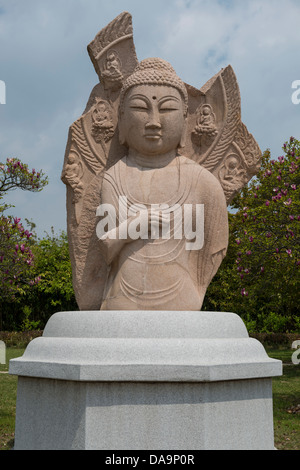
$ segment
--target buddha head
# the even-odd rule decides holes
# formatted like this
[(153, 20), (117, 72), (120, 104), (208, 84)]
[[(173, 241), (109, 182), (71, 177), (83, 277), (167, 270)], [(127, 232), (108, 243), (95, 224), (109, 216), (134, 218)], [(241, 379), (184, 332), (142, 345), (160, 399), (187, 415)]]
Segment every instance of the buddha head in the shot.
[(171, 65), (162, 59), (154, 58), (143, 60), (123, 84), (120, 96), (119, 130), (120, 142), (139, 153), (146, 156), (152, 156), (176, 152), (177, 148), (184, 146), (185, 125), (188, 106), (188, 99), (185, 85), (177, 75)]

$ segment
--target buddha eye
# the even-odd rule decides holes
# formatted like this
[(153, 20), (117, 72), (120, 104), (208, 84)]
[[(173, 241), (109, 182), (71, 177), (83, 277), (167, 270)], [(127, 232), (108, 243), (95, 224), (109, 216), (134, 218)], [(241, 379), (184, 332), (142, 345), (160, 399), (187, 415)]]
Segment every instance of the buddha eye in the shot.
[(145, 111), (148, 110), (148, 105), (144, 100), (135, 98), (131, 100), (130, 104), (130, 108), (132, 109), (141, 110)]
[(179, 109), (179, 106), (177, 100), (173, 99), (167, 99), (161, 103), (160, 108), (159, 107), (160, 112), (168, 112), (175, 111)]

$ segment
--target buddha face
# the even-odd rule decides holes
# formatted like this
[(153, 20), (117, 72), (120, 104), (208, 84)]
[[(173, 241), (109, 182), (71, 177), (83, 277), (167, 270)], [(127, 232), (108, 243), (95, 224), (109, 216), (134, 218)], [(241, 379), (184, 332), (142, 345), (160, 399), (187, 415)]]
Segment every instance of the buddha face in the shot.
[(120, 137), (121, 143), (127, 144), (127, 146), (142, 155), (147, 156), (163, 155), (176, 150), (180, 144), (182, 139), (185, 122), (184, 109), (184, 104), (180, 92), (175, 88), (171, 86), (161, 85), (138, 85), (130, 89), (126, 94), (120, 120)]

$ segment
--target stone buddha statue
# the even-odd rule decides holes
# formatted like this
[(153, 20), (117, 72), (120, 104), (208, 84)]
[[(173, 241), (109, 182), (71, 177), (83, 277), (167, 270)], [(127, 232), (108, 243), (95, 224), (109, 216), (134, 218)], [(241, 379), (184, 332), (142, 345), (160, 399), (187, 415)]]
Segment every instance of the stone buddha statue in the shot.
[(240, 92), (234, 72), (229, 64), (199, 89), (182, 82), (169, 63), (157, 58), (138, 61), (135, 51), (131, 14), (123, 12), (97, 34), (88, 46), (88, 51), (99, 80), (93, 89), (83, 114), (70, 127), (61, 180), (67, 185), (67, 227), (74, 289), (79, 310), (200, 310), (206, 290), (225, 255), (228, 242), (227, 207), (235, 195), (257, 172), (260, 166), (261, 152), (255, 140), (241, 120)]
[(117, 224), (107, 221), (108, 231), (100, 233), (100, 248), (104, 253), (109, 269), (101, 310), (200, 310), (207, 287), (226, 253), (228, 238), (227, 207), (223, 191), (219, 182), (209, 171), (178, 153), (178, 149), (184, 147), (185, 129), (188, 102), (186, 88), (169, 63), (159, 59), (146, 59), (140, 63), (133, 74), (125, 82), (120, 94), (119, 133), (121, 143), (128, 148), (128, 154), (104, 173), (100, 200), (106, 210), (110, 204), (115, 210)]

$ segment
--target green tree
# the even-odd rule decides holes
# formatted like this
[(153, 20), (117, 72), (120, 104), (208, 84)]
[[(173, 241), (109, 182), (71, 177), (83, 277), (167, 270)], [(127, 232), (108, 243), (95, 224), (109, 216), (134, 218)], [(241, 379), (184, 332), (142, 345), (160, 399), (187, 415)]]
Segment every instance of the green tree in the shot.
[(72, 276), (67, 237), (65, 231), (56, 236), (52, 228), (51, 235), (47, 234), (43, 239), (37, 240), (31, 247), (34, 258), (34, 263), (31, 274), (39, 282), (33, 282), (30, 288), (22, 293), (16, 293), (15, 298), (13, 302), (6, 301), (3, 318), (3, 324), (6, 330), (20, 330), (43, 329), (46, 323), (52, 314), (58, 311), (73, 311), (78, 309), (72, 284)]
[(232, 206), (237, 212), (230, 217), (230, 235), (229, 258), (225, 262), (217, 276), (215, 283), (211, 288), (210, 293), (216, 292), (216, 288), (222, 283), (221, 293), (227, 297), (228, 293), (222, 292), (225, 285), (230, 292), (228, 299), (229, 310), (234, 308), (244, 319), (250, 330), (263, 331), (291, 331), (300, 329), (299, 295), (300, 285), (299, 269), (300, 265), (300, 175), (299, 171), (300, 155), (300, 142), (292, 137), (283, 146), (284, 155), (275, 160), (271, 159), (270, 150), (264, 151), (261, 168), (257, 176), (240, 193), (234, 200)]
[(4, 211), (13, 206), (4, 203), (3, 199), (8, 191), (19, 189), (33, 192), (37, 192), (41, 191), (48, 181), (42, 172), (36, 172), (35, 169), (29, 170), (27, 165), (15, 158), (8, 158), (5, 164), (0, 163), (0, 288), (1, 292), (0, 303), (0, 328), (2, 328), (2, 315), (4, 306), (4, 302), (11, 301), (15, 299), (16, 294), (23, 294), (27, 288), (39, 281), (33, 274), (32, 268), (34, 260), (34, 257), (31, 249), (33, 241), (33, 233), (25, 229), (22, 224), (20, 218), (4, 215)]
[(78, 310), (72, 283), (72, 272), (69, 254), (68, 242), (66, 233), (63, 231), (57, 236), (52, 227), (52, 232), (42, 239), (37, 242), (32, 248), (35, 261), (34, 271), (35, 277), (39, 279), (39, 282), (34, 284), (26, 296), (26, 304), (29, 308), (31, 321), (40, 321), (40, 327), (43, 327), (51, 315), (57, 311), (70, 310)]

